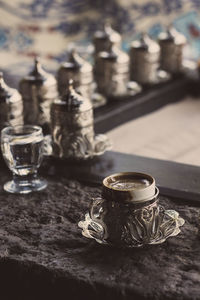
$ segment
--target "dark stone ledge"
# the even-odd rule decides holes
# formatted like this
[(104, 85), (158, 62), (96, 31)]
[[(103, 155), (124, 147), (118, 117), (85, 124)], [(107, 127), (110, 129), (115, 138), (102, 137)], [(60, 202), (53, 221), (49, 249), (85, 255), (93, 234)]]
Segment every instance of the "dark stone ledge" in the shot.
[(100, 193), (100, 188), (84, 185), (74, 181), (63, 178), (49, 179), (49, 186), (45, 191), (26, 196), (18, 196), (5, 193), (2, 188), (2, 184), (9, 177), (4, 170), (0, 170), (0, 299), (5, 300), (9, 299), (30, 300), (46, 299), (50, 300), (73, 299), (81, 300), (140, 299), (199, 299), (200, 291), (200, 241), (198, 237), (198, 214), (199, 208), (185, 203), (181, 200), (177, 201), (162, 196), (160, 202), (167, 208), (176, 209), (186, 221), (181, 233), (176, 237), (169, 238), (164, 244), (135, 249), (117, 249), (100, 245), (94, 241), (84, 238), (77, 226), (77, 222), (82, 219), (90, 204), (92, 196)]
[(77, 162), (69, 162), (69, 161), (52, 158), (45, 159), (43, 166), (40, 170), (44, 175), (47, 174), (52, 177), (59, 176), (66, 177), (80, 181), (89, 184), (101, 185), (103, 179), (111, 174), (129, 171), (141, 172), (150, 174), (155, 178), (157, 186), (162, 194), (163, 195), (177, 198), (177, 200), (182, 199), (189, 201), (189, 202), (194, 201), (200, 203), (200, 167), (196, 166), (158, 159), (123, 153), (111, 151), (108, 151), (103, 155), (87, 161)]

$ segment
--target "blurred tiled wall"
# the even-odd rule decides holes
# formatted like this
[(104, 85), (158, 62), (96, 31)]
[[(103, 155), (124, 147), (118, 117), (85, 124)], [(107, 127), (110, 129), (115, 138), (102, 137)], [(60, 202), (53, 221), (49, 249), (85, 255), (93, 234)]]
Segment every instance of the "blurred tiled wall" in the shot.
[(11, 72), (23, 74), (27, 72), (27, 66), (30, 65), (31, 58), (37, 54), (41, 56), (42, 60), (48, 69), (53, 70), (57, 68), (59, 62), (64, 60), (67, 48), (73, 43), (76, 43), (83, 55), (87, 55), (92, 49), (89, 45), (91, 37), (95, 30), (99, 28), (105, 20), (109, 19), (115, 28), (123, 34), (123, 48), (128, 49), (131, 40), (137, 37), (138, 32), (146, 30), (155, 38), (165, 25), (173, 22), (178, 30), (182, 31), (187, 37), (192, 46), (192, 50), (187, 51), (186, 55), (196, 58), (200, 56), (200, 20), (198, 12), (200, 8), (200, 0), (96, 0), (14, 0), (10, 1), (6, 0), (0, 0), (0, 68), (7, 69)]

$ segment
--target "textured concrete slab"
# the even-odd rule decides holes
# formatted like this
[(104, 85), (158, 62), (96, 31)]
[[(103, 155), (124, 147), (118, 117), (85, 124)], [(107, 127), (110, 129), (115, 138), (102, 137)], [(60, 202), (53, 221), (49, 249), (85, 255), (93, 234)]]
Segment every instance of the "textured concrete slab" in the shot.
[(181, 233), (176, 237), (169, 238), (165, 244), (137, 249), (117, 249), (100, 245), (81, 236), (81, 231), (77, 228), (77, 223), (88, 209), (92, 196), (100, 194), (100, 188), (86, 186), (74, 181), (63, 178), (57, 178), (49, 181), (48, 189), (40, 193), (24, 196), (18, 196), (5, 193), (2, 189), (2, 185), (8, 177), (5, 171), (0, 170), (0, 272), (1, 292), (0, 299), (4, 300), (9, 299), (29, 300), (42, 299), (94, 299), (98, 300), (103, 299), (181, 299), (198, 299), (200, 292), (200, 241), (198, 237), (198, 218), (199, 208), (186, 204), (180, 200), (176, 202), (166, 197), (161, 197), (160, 203), (167, 208), (176, 209), (186, 221)]

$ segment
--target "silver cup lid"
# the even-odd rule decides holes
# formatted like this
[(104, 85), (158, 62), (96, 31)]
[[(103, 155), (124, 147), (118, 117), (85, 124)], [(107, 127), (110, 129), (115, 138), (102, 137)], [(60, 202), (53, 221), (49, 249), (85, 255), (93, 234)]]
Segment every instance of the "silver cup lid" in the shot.
[(111, 42), (113, 44), (119, 44), (121, 41), (121, 35), (111, 27), (110, 23), (106, 22), (103, 27), (103, 30), (100, 30), (96, 31), (93, 37), (93, 39), (94, 41), (99, 40), (107, 40)]
[(63, 67), (65, 70), (69, 70), (69, 72), (74, 71), (82, 73), (85, 73), (92, 72), (92, 65), (81, 57), (76, 50), (77, 49), (73, 49), (68, 52), (68, 57), (67, 61), (61, 64), (60, 71)]
[(61, 98), (57, 99), (54, 100), (53, 105), (54, 109), (59, 110), (62, 112), (63, 110), (69, 112), (81, 112), (86, 111), (92, 109), (92, 105), (90, 101), (86, 98), (81, 95), (82, 94), (77, 93), (73, 87), (73, 79), (69, 80), (66, 90), (66, 91), (62, 96)]
[(186, 39), (184, 35), (179, 32), (171, 25), (167, 28), (166, 32), (161, 32), (158, 38), (159, 40), (159, 42), (171, 42), (175, 44), (176, 45), (184, 45), (186, 43)]
[(117, 63), (118, 64), (125, 64), (129, 63), (129, 57), (125, 52), (121, 50), (116, 46), (113, 45), (110, 50), (111, 51), (103, 51), (98, 54), (99, 57), (104, 60), (113, 61)]
[(42, 66), (38, 57), (37, 56), (34, 60), (34, 64), (32, 69), (27, 76), (26, 76), (20, 81), (30, 82), (30, 84), (33, 83), (43, 83), (51, 85), (51, 84), (55, 84), (56, 80), (54, 76), (51, 74), (45, 71)]
[(140, 39), (136, 40), (132, 42), (131, 47), (132, 49), (139, 50), (151, 53), (158, 53), (160, 50), (160, 45), (159, 47), (158, 43), (151, 39), (147, 33), (142, 33)]

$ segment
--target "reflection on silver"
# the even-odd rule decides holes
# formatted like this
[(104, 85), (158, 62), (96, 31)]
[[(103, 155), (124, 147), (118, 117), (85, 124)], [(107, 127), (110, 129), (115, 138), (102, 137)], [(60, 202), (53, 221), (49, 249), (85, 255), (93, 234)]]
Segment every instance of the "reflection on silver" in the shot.
[(142, 34), (140, 40), (133, 41), (131, 45), (130, 52), (130, 79), (138, 82), (141, 84), (150, 84), (158, 82), (158, 76), (157, 71), (159, 67), (160, 52), (160, 48), (158, 44), (154, 41), (146, 34)]
[(49, 128), (50, 120), (50, 107), (53, 101), (57, 96), (57, 85), (56, 80), (53, 75), (48, 73), (44, 71), (37, 57), (34, 62), (34, 66), (32, 71), (20, 81), (19, 90), (22, 96), (24, 105), (24, 117), (25, 123), (30, 124), (35, 124), (43, 126), (45, 125)]
[(23, 102), (21, 96), (16, 89), (15, 89), (8, 87), (4, 81), (2, 72), (0, 72), (0, 130), (6, 126), (10, 126), (23, 125)]
[(108, 237), (108, 229), (106, 225), (99, 220), (95, 220), (87, 213), (85, 216), (85, 220), (78, 223), (79, 227), (82, 228), (82, 234), (86, 237), (95, 239), (98, 243), (105, 244), (110, 244), (125, 247), (138, 247), (143, 246), (146, 244), (160, 244), (164, 242), (167, 238), (178, 235), (180, 232), (180, 226), (184, 225), (184, 220), (180, 218), (178, 212), (171, 210), (165, 210), (160, 206), (158, 206), (157, 209), (148, 209), (136, 211), (129, 215), (126, 223), (122, 225), (117, 235), (113, 235)]
[(51, 111), (51, 125), (52, 139), (53, 155), (57, 157), (63, 158), (76, 159), (86, 159), (95, 156), (103, 154), (106, 150), (110, 149), (110, 143), (105, 135), (99, 135), (95, 136), (94, 131), (93, 111), (91, 103), (87, 98), (83, 98), (80, 94), (76, 93), (72, 86), (72, 82), (71, 80), (66, 93), (61, 99), (56, 99), (53, 103)]
[(101, 197), (99, 198), (93, 199), (93, 203), (91, 207), (90, 212), (85, 215), (85, 220), (78, 223), (78, 225), (82, 230), (83, 236), (94, 239), (99, 243), (113, 245), (121, 247), (140, 247), (147, 244), (162, 244), (167, 238), (178, 235), (180, 232), (180, 228), (185, 222), (175, 210), (166, 210), (158, 204), (158, 201), (156, 197), (151, 201), (139, 204), (123, 202), (112, 200), (107, 200)]
[(177, 32), (175, 28), (171, 26), (170, 26), (166, 32), (162, 32), (159, 36), (159, 42), (161, 50), (161, 56), (160, 61), (161, 69), (162, 69), (174, 74), (183, 71), (183, 48), (186, 43), (186, 38), (181, 33)]

